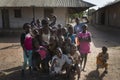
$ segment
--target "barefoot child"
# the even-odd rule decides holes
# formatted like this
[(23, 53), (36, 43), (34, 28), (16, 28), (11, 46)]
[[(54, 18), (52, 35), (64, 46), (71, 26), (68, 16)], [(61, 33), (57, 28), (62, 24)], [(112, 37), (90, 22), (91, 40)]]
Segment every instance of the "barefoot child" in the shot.
[[(70, 54), (68, 55), (69, 57), (72, 61), (72, 65), (71, 69), (75, 71), (74, 72), (76, 71), (78, 76), (78, 79), (77, 80), (81, 79), (80, 78), (80, 72), (81, 74), (80, 69), (80, 61), (81, 63), (79, 51), (77, 51), (77, 47), (73, 44), (70, 50)], [(73, 73), (72, 74), (73, 76)]]
[(78, 34), (78, 36), (80, 43), (79, 47), (79, 51), (81, 55), (82, 60), (81, 61), (81, 67), (84, 60), (83, 70), (82, 68), (83, 72), (84, 71), (86, 64), (87, 60), (87, 56), (89, 52), (90, 54), (90, 46), (91, 38), (91, 34), (88, 30), (87, 31), (88, 27), (87, 25), (83, 25), (82, 27), (83, 31)]
[(107, 49), (108, 51), (107, 47), (103, 46), (105, 47), (102, 47), (102, 52), (98, 54), (97, 59), (97, 70), (100, 68), (105, 68), (104, 74), (105, 73), (109, 72), (107, 71), (108, 67), (107, 69), (108, 65), (107, 61), (109, 58), (109, 54), (108, 56)]

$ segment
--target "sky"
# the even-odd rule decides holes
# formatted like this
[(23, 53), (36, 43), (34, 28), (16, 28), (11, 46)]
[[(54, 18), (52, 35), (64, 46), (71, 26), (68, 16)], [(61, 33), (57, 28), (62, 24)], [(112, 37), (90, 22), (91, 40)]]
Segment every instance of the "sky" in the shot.
[(110, 2), (115, 1), (113, 0), (83, 0), (91, 3), (92, 3), (96, 5), (95, 7), (91, 7), (97, 9), (101, 7)]

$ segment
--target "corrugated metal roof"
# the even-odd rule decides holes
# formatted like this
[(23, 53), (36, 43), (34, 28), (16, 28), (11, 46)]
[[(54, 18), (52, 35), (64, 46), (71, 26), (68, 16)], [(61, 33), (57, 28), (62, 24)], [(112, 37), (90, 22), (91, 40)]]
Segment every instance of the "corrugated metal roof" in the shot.
[(92, 4), (81, 0), (0, 0), (0, 7), (29, 7), (33, 6), (38, 7), (89, 7), (96, 6)]
[(115, 0), (117, 1), (114, 1), (104, 6), (104, 7), (113, 5), (120, 2), (120, 0)]

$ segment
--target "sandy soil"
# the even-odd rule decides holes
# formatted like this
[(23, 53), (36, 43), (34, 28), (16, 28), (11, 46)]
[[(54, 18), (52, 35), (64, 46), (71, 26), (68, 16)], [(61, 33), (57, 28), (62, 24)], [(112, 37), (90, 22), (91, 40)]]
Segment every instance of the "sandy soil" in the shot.
[[(110, 31), (106, 30), (108, 31), (102, 29), (98, 30), (99, 29), (93, 26), (90, 26), (90, 30), (92, 34), (91, 51), (91, 52), (88, 56), (88, 61), (86, 67), (86, 72), (81, 72), (81, 80), (119, 80), (120, 78), (120, 54), (120, 35), (118, 34), (114, 34)], [(31, 76), (27, 73), (25, 73), (29, 75), (25, 78), (21, 78), (20, 71), (22, 65), (23, 59), (22, 54), (22, 50), (19, 43), (19, 37), (5, 38), (7, 37), (2, 38), (1, 36), (0, 41), (0, 80), (49, 80), (47, 75), (37, 74)], [(96, 67), (96, 57), (99, 52), (101, 52), (101, 48), (102, 46), (106, 46), (108, 47), (109, 59), (108, 61), (109, 65), (108, 74), (103, 74), (104, 69), (100, 69), (99, 72), (97, 72), (95, 71)]]

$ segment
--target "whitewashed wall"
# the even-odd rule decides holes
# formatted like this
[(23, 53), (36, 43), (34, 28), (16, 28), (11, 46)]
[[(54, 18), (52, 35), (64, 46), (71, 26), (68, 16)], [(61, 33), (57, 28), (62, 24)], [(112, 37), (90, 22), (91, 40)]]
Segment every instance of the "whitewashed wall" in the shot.
[(67, 14), (67, 8), (54, 8), (54, 15), (58, 16), (57, 17), (57, 23), (55, 24), (60, 24), (65, 25), (66, 24)]
[[(24, 23), (29, 22), (31, 22), (33, 18), (33, 9), (31, 8), (21, 8), (22, 13), (22, 17), (20, 18), (15, 18), (14, 15), (14, 9), (16, 8), (12, 8), (8, 11), (11, 11), (9, 12), (10, 16), (10, 27), (13, 28), (21, 28), (22, 27)], [(42, 17), (43, 15), (43, 9), (41, 8), (35, 8), (35, 17), (40, 18), (44, 18)]]
[[(14, 15), (14, 9), (18, 9), (16, 8), (9, 8), (9, 18), (10, 22), (9, 20), (10, 24), (10, 28), (22, 28), (23, 24), (27, 22), (31, 22), (33, 18), (33, 9), (31, 8), (21, 8), (22, 17), (20, 18), (15, 18)], [(57, 24), (61, 24), (65, 25), (66, 24), (67, 16), (67, 8), (53, 8), (54, 10), (54, 15), (58, 16), (57, 17), (57, 21), (56, 26)], [(35, 8), (35, 16), (37, 20), (39, 17), (40, 20), (44, 18), (44, 8)], [(0, 28), (2, 28), (2, 18), (1, 9), (0, 12)]]

